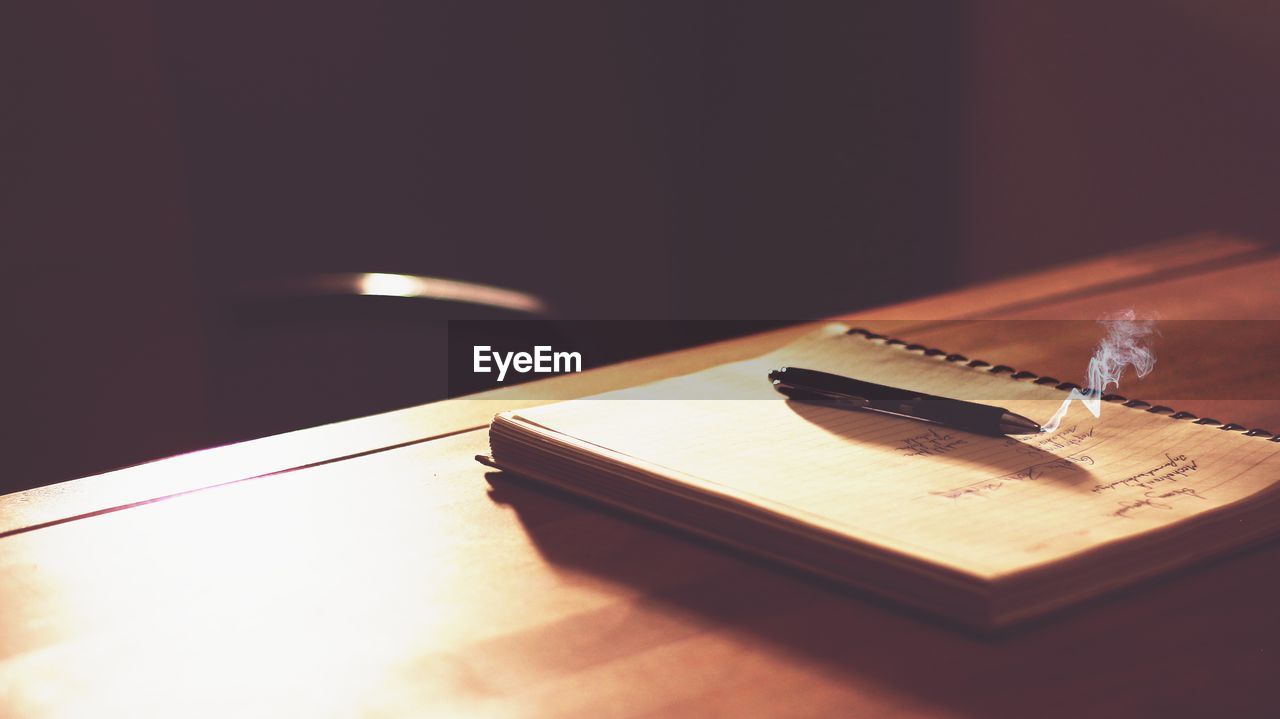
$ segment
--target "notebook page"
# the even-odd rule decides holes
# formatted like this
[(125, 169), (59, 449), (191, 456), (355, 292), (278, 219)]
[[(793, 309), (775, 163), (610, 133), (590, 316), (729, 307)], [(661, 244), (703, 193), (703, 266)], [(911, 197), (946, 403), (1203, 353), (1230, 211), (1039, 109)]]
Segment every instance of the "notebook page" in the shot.
[(659, 467), (673, 479), (776, 510), (819, 527), (989, 579), (1027, 568), (1225, 506), (1269, 488), (1277, 477), (1280, 444), (1106, 403), (1098, 419), (1077, 403), (1056, 433), (1015, 438), (987, 437), (878, 413), (846, 410), (786, 400), (772, 390), (765, 376), (769, 369), (788, 364), (848, 374), (866, 380), (941, 395), (981, 398), (1037, 420), (1048, 418), (1066, 395), (1058, 390), (978, 370), (829, 329), (759, 359), (727, 365), (652, 385), (518, 412), (516, 417)]

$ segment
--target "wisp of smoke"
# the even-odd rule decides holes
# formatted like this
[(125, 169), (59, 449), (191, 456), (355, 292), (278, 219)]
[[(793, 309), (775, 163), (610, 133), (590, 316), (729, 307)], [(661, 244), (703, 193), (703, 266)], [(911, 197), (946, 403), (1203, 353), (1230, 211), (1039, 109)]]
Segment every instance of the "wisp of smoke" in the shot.
[(1106, 335), (1096, 349), (1088, 365), (1086, 385), (1083, 391), (1073, 389), (1052, 417), (1042, 427), (1042, 432), (1052, 432), (1057, 430), (1072, 401), (1079, 400), (1096, 417), (1100, 416), (1102, 397), (1110, 387), (1118, 387), (1120, 378), (1126, 367), (1132, 366), (1138, 377), (1144, 377), (1152, 371), (1156, 358), (1148, 343), (1151, 336), (1156, 333), (1154, 318), (1138, 318), (1133, 308), (1106, 315), (1098, 321), (1106, 327)]

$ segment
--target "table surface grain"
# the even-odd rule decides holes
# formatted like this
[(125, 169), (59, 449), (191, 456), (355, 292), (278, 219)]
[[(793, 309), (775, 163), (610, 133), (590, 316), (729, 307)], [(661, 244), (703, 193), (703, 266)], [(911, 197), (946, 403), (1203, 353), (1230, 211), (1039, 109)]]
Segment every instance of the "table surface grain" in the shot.
[[(484, 427), (496, 411), (532, 404), (508, 391), (497, 391), (192, 454), (0, 498), (0, 713), (15, 716), (938, 716), (1265, 716), (1280, 708), (1280, 578), (1280, 543), (1270, 543), (1114, 595), (1006, 634), (982, 638), (867, 597), (489, 470), (471, 459), (488, 447)], [(1270, 320), (1280, 313), (1280, 258), (1261, 243), (1204, 235), (853, 315), (848, 319), (905, 339), (1068, 379), (1077, 379), (1081, 358), (1070, 350), (1091, 342), (1089, 323), (1044, 324), (1041, 342), (1015, 342), (992, 319), (1085, 320), (1124, 307), (1156, 310), (1167, 320)], [(1184, 397), (1189, 411), (1280, 431), (1280, 406), (1262, 391), (1274, 360), (1248, 352), (1266, 323), (1225, 324), (1219, 344), (1238, 353), (1240, 362), (1199, 361), (1207, 342), (1183, 332), (1163, 349), (1182, 364), (1140, 386), (1146, 397)], [(768, 351), (806, 330), (800, 326), (544, 381), (548, 391), (567, 398), (648, 381)]]

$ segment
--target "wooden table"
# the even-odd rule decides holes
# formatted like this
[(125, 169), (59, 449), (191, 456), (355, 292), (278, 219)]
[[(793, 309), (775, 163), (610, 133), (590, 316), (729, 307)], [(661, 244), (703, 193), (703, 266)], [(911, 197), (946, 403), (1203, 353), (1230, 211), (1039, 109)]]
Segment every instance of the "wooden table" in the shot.
[[(487, 448), (484, 426), (495, 411), (531, 403), (499, 391), (221, 448), (0, 498), (0, 712), (23, 717), (62, 716), (884, 716), (1276, 716), (1280, 709), (1280, 543), (1271, 543), (999, 636), (974, 637), (838, 587), (492, 472), (472, 459)], [(919, 342), (1064, 378), (1077, 379), (1082, 358), (1063, 351), (1084, 329), (1032, 346), (1012, 343), (980, 318), (1094, 318), (1102, 312), (1136, 304), (1175, 318), (1275, 319), (1280, 313), (1280, 258), (1258, 243), (1204, 235), (852, 316), (864, 325)], [(656, 379), (767, 351), (805, 330), (790, 328), (544, 382), (565, 397)], [(1280, 404), (1264, 399), (1192, 399), (1189, 410), (1280, 430)], [(1143, 385), (1170, 396), (1253, 379), (1221, 362)]]

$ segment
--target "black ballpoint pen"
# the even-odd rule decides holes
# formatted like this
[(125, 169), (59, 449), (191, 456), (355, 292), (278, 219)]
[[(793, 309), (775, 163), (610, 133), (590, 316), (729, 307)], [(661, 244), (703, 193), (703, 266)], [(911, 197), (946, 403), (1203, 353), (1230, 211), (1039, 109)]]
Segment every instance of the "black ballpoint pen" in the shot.
[(841, 406), (871, 410), (935, 422), (960, 429), (987, 435), (1032, 434), (1042, 431), (1040, 425), (1029, 419), (999, 407), (921, 393), (872, 383), (821, 371), (792, 367), (783, 367), (768, 374), (775, 389), (795, 400), (837, 401)]

